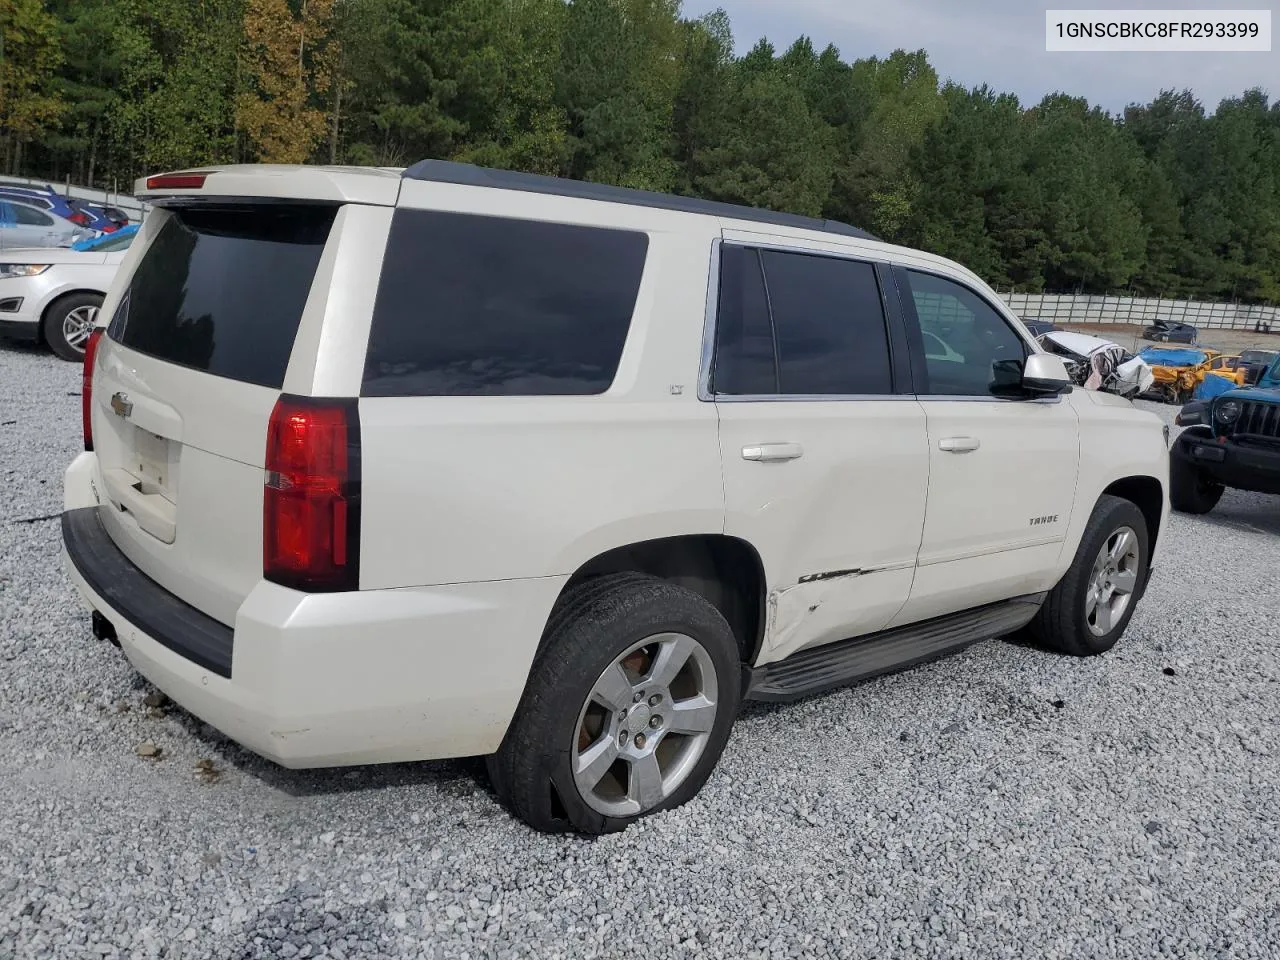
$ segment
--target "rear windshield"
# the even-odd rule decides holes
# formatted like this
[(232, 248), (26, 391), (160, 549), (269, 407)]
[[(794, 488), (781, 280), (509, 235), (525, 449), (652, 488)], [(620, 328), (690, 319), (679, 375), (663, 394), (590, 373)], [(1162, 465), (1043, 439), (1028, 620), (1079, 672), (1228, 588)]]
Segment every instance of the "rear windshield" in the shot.
[(230, 379), (275, 388), (281, 387), (304, 307), (337, 209), (334, 205), (262, 205), (250, 208), (174, 209), (142, 257), (106, 333), (118, 343), (158, 359)]
[(402, 210), (394, 215), (373, 317), (362, 392), (364, 396), (586, 395), (604, 393), (613, 381), (634, 310), (649, 240), (642, 232), (452, 213)]

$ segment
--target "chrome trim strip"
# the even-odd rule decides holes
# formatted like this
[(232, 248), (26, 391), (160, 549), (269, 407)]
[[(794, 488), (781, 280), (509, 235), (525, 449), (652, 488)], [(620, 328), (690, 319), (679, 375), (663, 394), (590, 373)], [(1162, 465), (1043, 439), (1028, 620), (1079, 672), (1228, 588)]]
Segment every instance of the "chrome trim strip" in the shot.
[(713, 402), (716, 398), (710, 393), (710, 380), (715, 338), (715, 324), (718, 308), (721, 250), (724, 242), (722, 238), (715, 238), (712, 243), (707, 294), (698, 377), (697, 396), (700, 401)]
[(904, 394), (866, 395), (818, 394), (814, 395), (794, 394), (766, 395), (741, 395), (717, 394), (709, 398), (719, 403), (764, 402), (782, 402), (851, 401), (913, 401), (919, 399), (913, 395)]

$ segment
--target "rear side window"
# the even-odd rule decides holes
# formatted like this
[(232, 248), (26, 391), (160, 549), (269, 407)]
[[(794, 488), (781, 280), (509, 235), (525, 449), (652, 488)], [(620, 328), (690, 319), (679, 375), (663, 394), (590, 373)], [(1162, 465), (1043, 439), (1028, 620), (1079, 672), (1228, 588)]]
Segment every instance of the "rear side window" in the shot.
[(722, 395), (804, 395), (825, 396), (886, 395), (892, 393), (890, 353), (885, 317), (874, 266), (865, 262), (825, 256), (727, 246), (722, 252), (716, 352), (713, 374), (713, 391)]
[(13, 207), (17, 222), (22, 225), (37, 226), (51, 226), (55, 223), (48, 215), (33, 207), (22, 204), (14, 204)]
[(646, 233), (432, 211), (400, 210), (394, 216), (373, 317), (362, 392), (364, 396), (590, 395), (605, 392), (614, 379), (635, 306), (649, 242)]
[(337, 208), (331, 205), (261, 205), (236, 209), (174, 209), (143, 255), (106, 333), (113, 341), (158, 359), (246, 383), (275, 388), (281, 387), (303, 311)]

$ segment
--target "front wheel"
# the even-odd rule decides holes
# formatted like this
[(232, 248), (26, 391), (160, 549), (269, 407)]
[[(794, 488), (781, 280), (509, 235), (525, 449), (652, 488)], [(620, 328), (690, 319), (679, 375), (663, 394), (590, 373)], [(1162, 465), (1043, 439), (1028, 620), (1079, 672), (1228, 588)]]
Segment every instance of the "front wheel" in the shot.
[(101, 295), (89, 293), (80, 293), (66, 296), (56, 301), (47, 309), (43, 324), (43, 333), (45, 341), (55, 354), (62, 359), (73, 362), (83, 362), (86, 344), (95, 325), (103, 299)]
[(1149, 561), (1149, 533), (1143, 513), (1132, 502), (1106, 494), (1100, 497), (1085, 531), (1071, 567), (1047, 597), (1039, 612), (1025, 630), (1031, 640), (1044, 647), (1080, 657), (1100, 654), (1112, 648), (1126, 628), (1145, 585)]
[(618, 574), (583, 582), (560, 601), (548, 627), (544, 648), (535, 661), (521, 705), (497, 753), (488, 759), (489, 774), (497, 793), (516, 815), (537, 830), (599, 834), (620, 830), (641, 817), (681, 805), (694, 796), (712, 772), (725, 745), (738, 710), (741, 688), (737, 641), (720, 612), (699, 595), (669, 582), (633, 574)]
[(1193, 465), (1175, 455), (1170, 457), (1170, 502), (1172, 507), (1181, 512), (1191, 514), (1205, 514), (1211, 511), (1218, 503), (1225, 489), (1223, 485), (1211, 479)]

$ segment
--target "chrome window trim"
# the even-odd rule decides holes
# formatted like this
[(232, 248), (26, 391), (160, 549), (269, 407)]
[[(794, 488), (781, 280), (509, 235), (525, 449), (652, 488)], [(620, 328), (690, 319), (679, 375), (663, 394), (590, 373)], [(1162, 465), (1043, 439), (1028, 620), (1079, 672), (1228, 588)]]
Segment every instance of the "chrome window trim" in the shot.
[[(721, 256), (724, 246), (729, 245), (750, 249), (767, 250), (825, 256), (893, 267), (898, 265), (907, 270), (917, 269), (886, 258), (871, 258), (802, 248), (773, 243), (751, 243), (717, 237), (712, 242), (699, 367), (697, 395), (700, 402), (755, 403), (776, 402), (871, 401), (964, 402), (1058, 404), (1064, 395), (1023, 399), (980, 395), (941, 395), (912, 393), (870, 394), (788, 394), (740, 395), (711, 393), (710, 386), (714, 350), (719, 297)], [(961, 285), (994, 309), (1019, 338), (1029, 343), (1033, 352), (1044, 352), (1037, 343), (1019, 332), (1020, 325), (1010, 324), (1008, 316), (993, 306), (987, 298), (968, 284), (946, 273), (920, 268), (919, 272), (928, 273)]]

